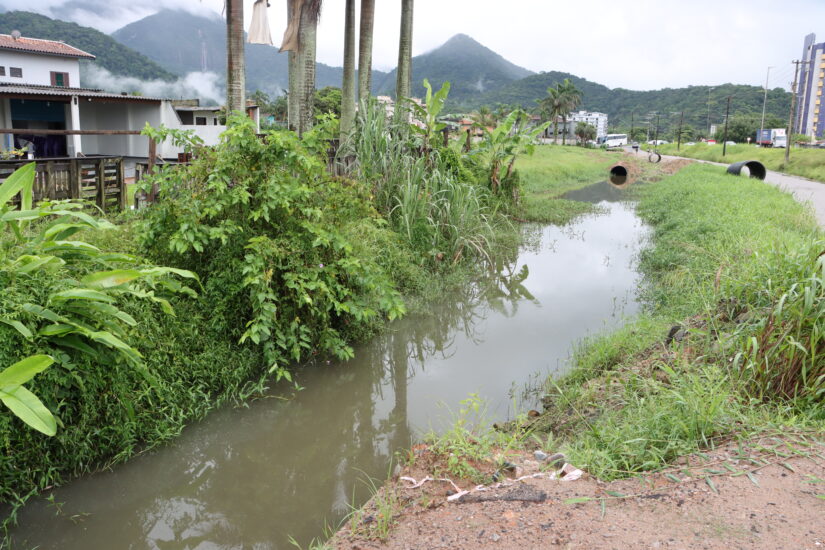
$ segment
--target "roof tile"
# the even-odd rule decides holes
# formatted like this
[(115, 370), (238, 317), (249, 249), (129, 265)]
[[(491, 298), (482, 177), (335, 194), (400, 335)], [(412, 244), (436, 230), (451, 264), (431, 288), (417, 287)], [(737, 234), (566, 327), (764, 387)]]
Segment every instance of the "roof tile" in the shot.
[(10, 35), (6, 34), (0, 34), (0, 49), (60, 56), (78, 58), (95, 59), (94, 55), (88, 53), (64, 43), (50, 40), (22, 37), (16, 39)]

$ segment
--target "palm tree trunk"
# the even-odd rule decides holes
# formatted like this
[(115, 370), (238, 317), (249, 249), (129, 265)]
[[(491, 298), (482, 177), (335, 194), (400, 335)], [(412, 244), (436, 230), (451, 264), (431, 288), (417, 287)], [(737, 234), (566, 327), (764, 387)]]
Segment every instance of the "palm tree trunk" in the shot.
[(562, 145), (566, 145), (567, 122), (566, 116), (562, 116), (563, 122), (562, 141)]
[(243, 16), (243, 0), (226, 0), (227, 28), (227, 112), (244, 111), (245, 107), (245, 72)]
[(411, 97), (412, 41), (414, 0), (402, 0), (402, 7), (398, 62), (396, 92), (396, 101), (399, 102), (403, 98), (407, 98)]
[(364, 100), (369, 98), (371, 94), (372, 69), (371, 71), (372, 61), (373, 35), (374, 22), (375, 0), (362, 0), (361, 3), (359, 49), (359, 63), (358, 67), (359, 77), (359, 100)]
[(301, 76), (299, 95), (300, 99), (299, 112), (299, 123), (298, 132), (301, 136), (312, 127), (314, 116), (315, 78), (316, 64), (316, 50), (317, 20), (305, 6), (301, 16), (299, 61)]
[(346, 0), (345, 15), (345, 33), (343, 79), (342, 84), (342, 98), (340, 128), (341, 139), (344, 140), (351, 132), (354, 124), (355, 112), (355, 17), (356, 11), (355, 0)]
[[(299, 54), (294, 50), (289, 50), (288, 55), (289, 89), (287, 101), (288, 105), (288, 128), (294, 131), (298, 131), (300, 112), (300, 91), (302, 87), (301, 80), (301, 71), (299, 65)], [(288, 21), (291, 21), (294, 13), (294, 0), (287, 0)]]

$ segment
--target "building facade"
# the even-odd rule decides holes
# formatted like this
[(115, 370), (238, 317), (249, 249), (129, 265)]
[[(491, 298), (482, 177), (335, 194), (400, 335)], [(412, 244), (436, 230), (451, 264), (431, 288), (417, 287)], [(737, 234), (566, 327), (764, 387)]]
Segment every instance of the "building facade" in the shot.
[(578, 122), (583, 122), (591, 125), (596, 128), (597, 139), (606, 136), (608, 132), (608, 116), (606, 113), (582, 111), (571, 112), (568, 118), (568, 124), (572, 124), (572, 131), (575, 132), (575, 127)]
[[(198, 100), (174, 100), (121, 93), (114, 93), (80, 87), (79, 59), (94, 59), (93, 55), (60, 42), (23, 37), (16, 33), (12, 35), (0, 35), (0, 129), (24, 130), (141, 131), (145, 125), (191, 130), (207, 145), (216, 145), (225, 127), (219, 107), (203, 107)], [(0, 134), (0, 149), (25, 149), (35, 158), (99, 155), (144, 158), (148, 156), (149, 138), (136, 134), (97, 134), (46, 135), (16, 132)], [(164, 158), (175, 158), (183, 149), (168, 141), (157, 145), (157, 154)], [(254, 105), (247, 107), (247, 114), (259, 125), (259, 109)]]
[(794, 124), (794, 133), (820, 138), (825, 134), (825, 116), (820, 112), (823, 90), (825, 86), (825, 43), (816, 43), (816, 36), (812, 33), (805, 37), (803, 52), (799, 69), (799, 76), (796, 101), (796, 110)]

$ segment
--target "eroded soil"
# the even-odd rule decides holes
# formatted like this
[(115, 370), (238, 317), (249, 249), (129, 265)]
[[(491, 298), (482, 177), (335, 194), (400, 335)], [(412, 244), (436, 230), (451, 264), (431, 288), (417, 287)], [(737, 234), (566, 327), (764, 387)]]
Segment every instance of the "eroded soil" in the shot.
[[(522, 469), (510, 476), (543, 475), (518, 481), (509, 479), (449, 503), (446, 498), (456, 491), (450, 483), (434, 481), (410, 490), (412, 483), (397, 476), (329, 542), (337, 549), (509, 548), (622, 549), (630, 548), (729, 549), (773, 548), (818, 549), (825, 546), (825, 443), (809, 434), (784, 434), (741, 442), (728, 442), (711, 451), (680, 459), (679, 464), (664, 472), (606, 483), (585, 475), (577, 481), (550, 480), (552, 470), (526, 452), (508, 458)], [(427, 448), (418, 448), (416, 463), (400, 472), (400, 476), (420, 480), (434, 469)], [(386, 542), (379, 539), (378, 529), (390, 499), (396, 503)], [(459, 489), (470, 489), (473, 485), (459, 481)], [(575, 504), (568, 499), (592, 499)]]

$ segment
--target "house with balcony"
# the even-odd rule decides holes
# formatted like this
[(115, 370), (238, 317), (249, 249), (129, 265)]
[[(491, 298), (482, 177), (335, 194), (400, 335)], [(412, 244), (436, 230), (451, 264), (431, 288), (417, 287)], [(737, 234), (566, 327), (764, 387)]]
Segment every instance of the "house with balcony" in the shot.
[[(26, 149), (33, 158), (45, 158), (91, 156), (118, 156), (127, 161), (127, 172), (139, 160), (148, 157), (149, 139), (137, 133), (146, 125), (192, 130), (208, 145), (217, 145), (219, 135), (225, 128), (219, 115), (220, 107), (202, 107), (197, 99), (183, 101), (83, 88), (80, 81), (80, 59), (94, 60), (94, 55), (62, 42), (25, 37), (15, 31), (11, 34), (0, 34), (0, 128), (16, 132), (0, 134), (0, 149)], [(175, 159), (181, 149), (167, 142), (157, 144), (157, 157)], [(258, 108), (252, 105), (247, 108), (248, 115), (258, 122)], [(41, 131), (85, 131), (83, 135), (55, 132), (49, 134)], [(34, 130), (30, 135), (24, 130)]]

